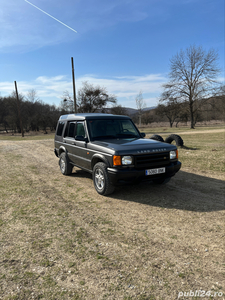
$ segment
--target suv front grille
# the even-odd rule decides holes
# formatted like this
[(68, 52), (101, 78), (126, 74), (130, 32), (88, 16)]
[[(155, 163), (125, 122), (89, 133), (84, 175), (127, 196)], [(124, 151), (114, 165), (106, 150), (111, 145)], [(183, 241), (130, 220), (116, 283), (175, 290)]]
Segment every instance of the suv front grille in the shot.
[(139, 169), (143, 169), (155, 167), (159, 167), (167, 165), (170, 163), (169, 152), (163, 153), (154, 153), (142, 155), (135, 156), (134, 162), (135, 168)]

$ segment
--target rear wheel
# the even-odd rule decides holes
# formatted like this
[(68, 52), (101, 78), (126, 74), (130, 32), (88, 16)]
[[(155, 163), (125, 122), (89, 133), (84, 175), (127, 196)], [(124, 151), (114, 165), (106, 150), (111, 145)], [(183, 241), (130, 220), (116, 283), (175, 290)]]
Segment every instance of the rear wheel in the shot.
[(62, 174), (65, 175), (70, 175), (72, 173), (72, 169), (73, 167), (69, 162), (68, 158), (65, 152), (64, 152), (60, 154), (59, 163), (60, 169)]
[(115, 188), (110, 182), (107, 170), (107, 165), (101, 161), (94, 166), (93, 173), (93, 180), (96, 191), (101, 195), (106, 195), (111, 194), (114, 190)]

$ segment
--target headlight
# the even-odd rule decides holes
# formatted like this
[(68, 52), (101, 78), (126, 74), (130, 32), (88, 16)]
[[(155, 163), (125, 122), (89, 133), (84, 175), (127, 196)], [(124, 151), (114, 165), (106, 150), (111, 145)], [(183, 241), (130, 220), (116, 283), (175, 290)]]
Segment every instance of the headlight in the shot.
[(122, 165), (131, 165), (133, 162), (132, 156), (122, 156)]
[(172, 151), (170, 151), (170, 159), (172, 160), (178, 158), (178, 151), (176, 150)]

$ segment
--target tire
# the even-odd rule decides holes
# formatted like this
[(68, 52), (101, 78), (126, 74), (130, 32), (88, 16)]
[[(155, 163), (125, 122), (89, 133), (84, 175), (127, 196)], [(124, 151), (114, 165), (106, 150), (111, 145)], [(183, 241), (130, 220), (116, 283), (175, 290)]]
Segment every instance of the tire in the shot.
[(174, 140), (176, 143), (176, 145), (182, 147), (184, 143), (183, 144), (183, 140), (179, 135), (173, 134), (172, 134), (166, 138), (165, 141), (165, 142), (171, 144)]
[(149, 138), (157, 141), (164, 142), (164, 139), (159, 135), (153, 134), (155, 135), (153, 135)]
[(106, 164), (102, 162), (98, 162), (94, 167), (93, 170), (93, 178), (94, 186), (97, 192), (101, 195), (107, 195), (112, 194), (115, 188), (110, 182), (107, 170), (107, 166)]
[(157, 179), (153, 180), (153, 183), (158, 185), (163, 184), (164, 184), (168, 183), (171, 179), (171, 177), (167, 177), (169, 178)]
[(69, 162), (68, 158), (65, 152), (63, 152), (60, 154), (59, 163), (60, 169), (62, 174), (65, 175), (70, 175), (72, 172), (73, 167)]

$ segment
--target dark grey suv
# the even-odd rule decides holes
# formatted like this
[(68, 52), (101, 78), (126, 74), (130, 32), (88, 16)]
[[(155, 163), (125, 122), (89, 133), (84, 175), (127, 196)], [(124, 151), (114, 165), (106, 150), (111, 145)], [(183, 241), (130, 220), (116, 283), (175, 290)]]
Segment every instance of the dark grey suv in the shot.
[(127, 183), (137, 182), (143, 180), (151, 180), (155, 183), (159, 184), (167, 182), (179, 171), (181, 164), (178, 160), (178, 152), (176, 146), (149, 139), (145, 139), (145, 134), (139, 132), (137, 128), (130, 118), (126, 116), (118, 116), (107, 114), (70, 114), (61, 116), (58, 122), (55, 137), (55, 147), (54, 151), (59, 160), (60, 169), (63, 175), (70, 175), (74, 165), (93, 174), (93, 180), (96, 191), (103, 196), (113, 192), (115, 186)]

